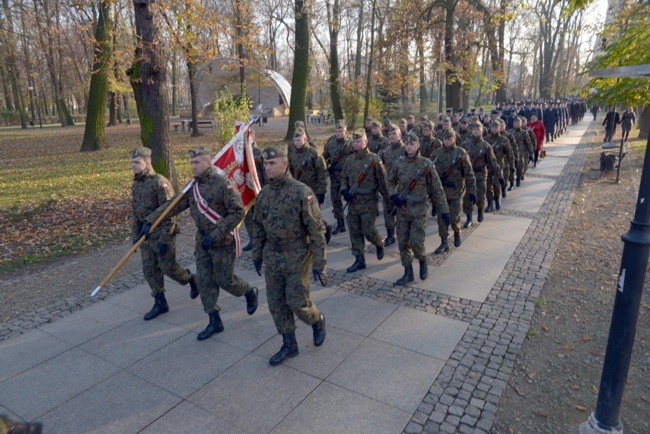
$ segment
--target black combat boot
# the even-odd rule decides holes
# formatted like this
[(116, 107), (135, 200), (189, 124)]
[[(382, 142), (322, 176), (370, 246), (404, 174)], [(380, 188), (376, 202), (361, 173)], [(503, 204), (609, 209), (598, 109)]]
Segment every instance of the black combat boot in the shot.
[(519, 177), (517, 177), (516, 182), (516, 186), (519, 187), (521, 183), (521, 178)]
[(159, 293), (155, 295), (155, 301), (154, 305), (149, 312), (144, 315), (144, 320), (147, 321), (155, 318), (161, 314), (169, 312), (169, 309), (164, 293)]
[(498, 211), (501, 207), (500, 200), (498, 197), (495, 197), (495, 207)]
[(405, 269), (404, 275), (401, 278), (397, 280), (395, 284), (399, 286), (402, 286), (414, 280), (414, 276), (413, 269), (412, 265), (407, 266)]
[(326, 228), (326, 229), (325, 237), (327, 245), (330, 242), (332, 234), (332, 229), (330, 225), (329, 224), (325, 224)]
[[(510, 183), (508, 189), (506, 190), (511, 191), (515, 188), (515, 185), (512, 183)], [(504, 196), (503, 196), (504, 198), (506, 197)]]
[[(508, 197), (507, 196), (507, 190), (509, 191), (513, 189), (513, 188), (512, 184), (506, 191), (505, 183), (501, 188), (501, 196), (504, 198)], [(494, 196), (498, 197), (498, 194)]]
[(349, 273), (355, 272), (366, 268), (365, 257), (364, 255), (358, 255), (353, 265), (349, 267), (345, 270)]
[(467, 218), (465, 224), (462, 226), (466, 229), (471, 227), (472, 225), (473, 220), (472, 219), (473, 215), (472, 212), (466, 214), (467, 216)]
[(209, 323), (204, 330), (197, 335), (197, 340), (201, 341), (209, 338), (214, 334), (222, 332), (225, 329), (222, 322), (218, 311), (215, 311), (209, 314)]
[(338, 220), (337, 218), (337, 226), (332, 232), (333, 235), (346, 232), (345, 223), (344, 219), (343, 218), (339, 218)]
[(247, 252), (252, 250), (252, 240), (249, 240), (248, 244), (242, 248), (242, 251)]
[(299, 353), (299, 349), (296, 341), (295, 332), (283, 334), (283, 344), (280, 350), (274, 355), (270, 358), (269, 362), (271, 366), (276, 366), (281, 364), (288, 357), (296, 357)]
[(425, 280), (428, 276), (428, 264), (426, 258), (425, 260), (421, 260), (419, 261), (420, 265), (419, 275), (421, 280)]
[(379, 246), (375, 246), (376, 250), (376, 255), (378, 260), (379, 260), (383, 259), (384, 255), (384, 246), (383, 244)]
[(460, 246), (462, 241), (461, 238), (460, 232), (454, 232), (454, 245), (455, 247), (459, 247)]
[(194, 299), (198, 297), (199, 293), (198, 286), (196, 278), (196, 275), (192, 274), (191, 274), (189, 282), (188, 282), (190, 286), (190, 295), (191, 299)]
[(492, 212), (493, 210), (493, 200), (488, 200), (488, 204), (485, 210), (485, 212)]
[(447, 238), (442, 238), (441, 236), (441, 242), (440, 246), (434, 251), (435, 256), (449, 251), (450, 249), (449, 247)]
[(313, 333), (313, 341), (315, 346), (321, 346), (324, 341), (326, 337), (326, 328), (325, 330), (326, 321), (324, 315), (320, 313), (320, 318), (318, 322), (312, 325)]
[(387, 247), (395, 243), (394, 233), (394, 229), (387, 229), (387, 237), (384, 241), (384, 246)]
[(484, 219), (484, 212), (483, 208), (479, 208), (478, 211), (478, 215), (477, 220), (478, 222), (482, 222)]
[(255, 287), (250, 287), (247, 291), (245, 295), (247, 307), (247, 313), (250, 315), (254, 314), (258, 306), (258, 289)]

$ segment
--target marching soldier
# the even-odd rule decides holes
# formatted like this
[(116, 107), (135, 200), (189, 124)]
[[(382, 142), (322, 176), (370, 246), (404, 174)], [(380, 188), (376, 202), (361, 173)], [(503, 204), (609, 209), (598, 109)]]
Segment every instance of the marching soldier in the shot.
[[(484, 218), (484, 211), (486, 199), (486, 183), (488, 179), (488, 167), (491, 173), (497, 173), (497, 178), (500, 183), (505, 183), (501, 175), (501, 170), (494, 156), (492, 148), (483, 138), (483, 127), (481, 123), (477, 121), (472, 128), (472, 137), (464, 142), (461, 146), (467, 151), (471, 162), (476, 180), (476, 195), (478, 215), (477, 218), (478, 222), (482, 222)], [(472, 226), (473, 206), (469, 193), (463, 197), (463, 212), (467, 215), (467, 220), (463, 227), (468, 228)]]
[(381, 124), (377, 121), (373, 121), (371, 130), (372, 134), (368, 140), (368, 147), (371, 153), (377, 154), (383, 149), (389, 145), (389, 139), (382, 134)]
[(366, 118), (364, 124), (364, 128), (366, 132), (366, 135), (369, 136), (372, 134), (372, 126), (374, 122), (374, 121), (373, 117), (369, 116), (367, 117)]
[(433, 136), (433, 132), (432, 125), (430, 121), (426, 120), (427, 121), (422, 122), (422, 136), (420, 139), (420, 153), (423, 157), (431, 159), (431, 155), (435, 149), (442, 147), (442, 143), (440, 140)]
[(295, 335), (295, 316), (313, 328), (313, 344), (320, 347), (326, 338), (325, 318), (310, 300), (309, 267), (312, 266), (312, 274), (323, 286), (327, 285), (325, 228), (321, 213), (311, 188), (305, 184), (295, 180), (288, 171), (289, 163), (286, 149), (279, 145), (271, 145), (264, 150), (264, 164), (268, 182), (257, 197), (253, 225), (253, 260), (256, 271), (260, 276), (262, 264), (266, 264), (264, 275), (266, 284), (268, 305), (277, 330), (283, 337), (283, 347), (269, 359), (270, 365), (277, 366), (287, 358), (298, 356), (299, 350)]
[(521, 118), (517, 116), (513, 123), (514, 128), (511, 132), (516, 144), (519, 158), (517, 166), (517, 173), (516, 184), (518, 188), (521, 182), (524, 178), (529, 162), (533, 161), (534, 149), (528, 132), (522, 128), (523, 123)]
[(399, 127), (401, 134), (402, 137), (405, 137), (408, 133), (408, 126), (407, 122), (405, 118), (401, 118), (399, 122)]
[(178, 230), (175, 219), (167, 219), (149, 235), (150, 224), (147, 228), (145, 220), (148, 215), (171, 198), (174, 194), (173, 188), (166, 178), (156, 173), (151, 165), (151, 149), (143, 147), (139, 147), (130, 152), (131, 164), (134, 176), (132, 187), (132, 207), (133, 211), (132, 232), (134, 243), (145, 233), (148, 239), (142, 243), (140, 248), (144, 275), (155, 301), (154, 305), (148, 313), (144, 315), (144, 320), (150, 320), (169, 311), (164, 291), (164, 275), (168, 276), (182, 285), (190, 284), (190, 297), (194, 300), (198, 295), (196, 277), (176, 262), (176, 246), (175, 241)]
[[(255, 133), (253, 129), (250, 129), (252, 148), (252, 153), (253, 155), (256, 173), (261, 187), (265, 186), (265, 181), (263, 163), (262, 150), (256, 146)], [(249, 243), (241, 249), (244, 251), (248, 251), (252, 250), (251, 224), (255, 205), (253, 204), (248, 210), (244, 219), (244, 223), (247, 233), (249, 236)]]
[[(510, 169), (509, 174), (509, 184), (508, 191), (514, 190), (515, 186), (515, 177), (516, 171), (519, 166), (519, 149), (513, 136), (510, 132), (506, 130), (506, 122), (502, 119), (496, 119), (499, 123), (500, 128), (499, 130), (501, 135), (506, 137), (508, 140), (509, 146), (513, 154), (513, 158), (514, 164)], [(504, 178), (506, 176), (504, 172)]]
[[(400, 128), (393, 124), (388, 126), (388, 132), (389, 146), (380, 151), (378, 155), (384, 166), (387, 173), (390, 173), (396, 160), (404, 154), (405, 149), (402, 140), (402, 133)], [(395, 243), (394, 232), (396, 224), (395, 213), (393, 212), (394, 206), (389, 197), (382, 194), (384, 201), (384, 218), (387, 235), (384, 245), (389, 246)]]
[(431, 161), (419, 155), (420, 142), (418, 136), (414, 134), (408, 134), (405, 146), (405, 154), (400, 156), (393, 169), (388, 176), (388, 192), (397, 212), (397, 235), (401, 261), (405, 271), (403, 276), (397, 281), (395, 285), (404, 285), (414, 280), (412, 261), (414, 255), (419, 262), (419, 276), (422, 281), (428, 277), (428, 268), (425, 244), (425, 235), (428, 205), (429, 201), (436, 207), (446, 225), (450, 224), (449, 210), (446, 198), (436, 170)]
[(328, 164), (328, 169), (330, 180), (330, 194), (332, 202), (334, 216), (337, 221), (337, 226), (331, 233), (335, 235), (346, 231), (344, 220), (343, 207), (341, 196), (341, 174), (344, 162), (352, 153), (351, 139), (346, 135), (346, 125), (342, 120), (337, 123), (335, 135), (328, 140), (324, 147), (323, 157)]
[[(386, 173), (380, 157), (368, 151), (366, 138), (364, 129), (358, 129), (353, 135), (353, 142), (354, 154), (346, 160), (343, 170), (341, 192), (349, 207), (347, 217), (353, 256), (355, 256), (355, 262), (346, 270), (350, 273), (366, 268), (365, 255), (365, 238), (375, 246), (377, 259), (381, 260), (384, 256), (384, 243), (375, 226), (376, 215), (378, 207), (378, 192), (385, 198), (389, 198), (386, 181)], [(398, 131), (396, 125), (390, 125)]]
[[(190, 160), (195, 181), (191, 193), (184, 195), (175, 208), (169, 214), (170, 218), (189, 208), (197, 228), (195, 253), (198, 287), (204, 311), (209, 317), (209, 325), (196, 337), (200, 341), (207, 339), (214, 334), (224, 331), (224, 327), (219, 314), (220, 308), (218, 302), (220, 287), (237, 297), (246, 296), (247, 314), (252, 315), (257, 309), (258, 290), (240, 277), (234, 274), (234, 264), (236, 253), (236, 238), (237, 234), (233, 232), (244, 217), (244, 208), (240, 195), (233, 187), (227, 178), (216, 173), (212, 164), (210, 150), (204, 147), (189, 150)], [(168, 204), (164, 204), (154, 211), (145, 219), (149, 227), (164, 211)], [(148, 227), (143, 224), (143, 232)]]
[[(464, 148), (456, 146), (456, 132), (450, 129), (443, 135), (443, 147), (436, 150), (432, 155), (444, 189), (449, 209), (451, 224), (454, 234), (454, 244), (457, 248), (461, 245), (460, 222), (461, 201), (467, 191), (472, 205), (476, 204), (476, 183), (471, 162)], [(445, 223), (442, 214), (438, 212), (438, 227), (441, 240), (441, 245), (435, 250), (434, 254), (441, 254), (449, 250), (448, 241), (448, 227)]]
[[(514, 172), (514, 157), (507, 138), (500, 135), (500, 122), (497, 120), (490, 123), (490, 133), (484, 139), (492, 146), (494, 154), (501, 171), (492, 171), (488, 170), (487, 196), (488, 204), (484, 212), (492, 212), (495, 206), (497, 210), (501, 208), (500, 203), (499, 191), (504, 199), (506, 196), (505, 180), (506, 176)], [(503, 183), (499, 185), (499, 179), (504, 179)]]
[[(324, 203), (327, 184), (328, 173), (325, 161), (322, 156), (318, 153), (314, 147), (306, 146), (307, 142), (307, 137), (303, 129), (297, 128), (294, 133), (293, 144), (294, 152), (289, 153), (289, 169), (294, 179), (304, 183), (313, 190), (317, 198), (320, 207)], [(329, 242), (331, 237), (331, 227), (326, 222), (326, 241)]]
[(460, 120), (458, 133), (460, 138), (460, 142), (458, 144), (460, 147), (466, 140), (470, 140), (472, 137), (472, 131), (470, 131), (469, 123), (468, 119), (464, 117), (464, 118)]

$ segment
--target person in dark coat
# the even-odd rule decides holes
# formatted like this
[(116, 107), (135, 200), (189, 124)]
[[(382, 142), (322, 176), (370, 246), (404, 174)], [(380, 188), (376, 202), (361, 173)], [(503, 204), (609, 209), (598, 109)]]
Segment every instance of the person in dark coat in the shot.
[(546, 132), (546, 143), (554, 141), (555, 127), (557, 120), (556, 116), (558, 112), (554, 108), (549, 105), (546, 105), (543, 110), (543, 121)]
[(602, 124), (605, 128), (605, 137), (604, 142), (611, 142), (616, 131), (616, 125), (620, 123), (620, 116), (616, 111), (614, 106), (611, 106)]

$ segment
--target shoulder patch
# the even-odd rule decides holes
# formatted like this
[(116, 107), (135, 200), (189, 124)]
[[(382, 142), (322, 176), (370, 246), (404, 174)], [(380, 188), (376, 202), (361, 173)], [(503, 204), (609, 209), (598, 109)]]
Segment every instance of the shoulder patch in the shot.
[(165, 183), (164, 185), (163, 183), (161, 187), (166, 190), (168, 187), (169, 186)]
[(307, 202), (312, 202), (313, 200), (313, 195), (308, 195), (306, 199), (307, 199)]

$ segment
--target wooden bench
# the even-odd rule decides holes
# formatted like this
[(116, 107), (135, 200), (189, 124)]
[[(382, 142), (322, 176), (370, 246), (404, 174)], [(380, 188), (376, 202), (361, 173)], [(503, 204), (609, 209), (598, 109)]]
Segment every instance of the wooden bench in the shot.
[[(210, 128), (213, 132), (215, 126), (213, 120), (209, 119), (201, 119), (197, 120), (197, 127), (198, 129), (205, 128)], [(188, 125), (191, 131), (192, 127), (192, 121), (188, 121)]]

